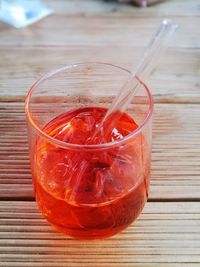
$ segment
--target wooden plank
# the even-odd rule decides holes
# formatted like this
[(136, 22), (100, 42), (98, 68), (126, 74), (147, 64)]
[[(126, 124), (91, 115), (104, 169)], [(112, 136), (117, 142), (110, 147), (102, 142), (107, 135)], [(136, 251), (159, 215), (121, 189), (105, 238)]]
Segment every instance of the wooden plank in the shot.
[(74, 267), (83, 266), (94, 266), (98, 267), (103, 266), (130, 266), (134, 267), (139, 266), (151, 267), (156, 266), (198, 266), (200, 263), (200, 256), (199, 252), (200, 246), (200, 208), (199, 203), (193, 202), (171, 203), (147, 203), (143, 211), (138, 220), (131, 225), (127, 230), (116, 236), (106, 240), (89, 242), (76, 240), (62, 234), (56, 232), (42, 217), (39, 213), (35, 202), (11, 201), (1, 201), (0, 206), (0, 266), (29, 266), (26, 264), (31, 262), (31, 266), (70, 266)]
[(178, 1), (180, 0), (172, 1), (165, 1), (161, 2), (156, 5), (149, 6), (148, 8), (143, 8), (143, 9), (135, 7), (135, 6), (117, 2), (118, 1), (93, 0), (72, 0), (74, 1), (66, 0), (60, 0), (56, 1), (50, 0), (45, 2), (54, 9), (56, 13), (70, 15), (89, 16), (93, 15), (98, 16), (115, 16), (119, 17), (123, 16), (146, 17), (150, 16), (155, 17), (164, 16), (168, 17), (175, 16), (185, 16), (183, 17), (192, 16), (199, 16), (200, 8), (199, 4), (197, 0), (189, 0), (191, 1), (186, 0)]
[[(150, 200), (163, 199), (200, 199), (200, 167), (199, 163), (200, 157), (200, 143), (199, 136), (200, 126), (199, 121), (200, 105), (191, 104), (156, 104), (155, 109), (153, 129), (153, 146), (152, 169), (152, 175), (150, 195)], [(28, 154), (26, 125), (24, 116), (23, 103), (0, 103), (0, 171), (0, 198), (29, 198), (33, 197)]]
[[(23, 101), (28, 89), (41, 75), (50, 70), (58, 68), (66, 64), (71, 64), (79, 62), (93, 61), (108, 62), (130, 69), (133, 62), (138, 62), (144, 50), (142, 47), (122, 46), (77, 46), (69, 46), (60, 48), (54, 47), (26, 47), (0, 48), (0, 78), (1, 82), (0, 101)], [(184, 102), (200, 103), (200, 90), (199, 65), (200, 49), (174, 49), (169, 50), (168, 54), (160, 63), (147, 82), (152, 89), (154, 96), (156, 102)]]
[[(85, 46), (92, 45), (94, 46), (99, 45), (105, 46), (116, 45), (125, 46), (130, 45), (133, 47), (137, 46), (146, 47), (163, 17), (146, 17), (124, 16), (119, 18), (111, 16), (104, 16), (100, 17), (95, 15), (93, 16), (67, 16), (67, 14), (54, 14), (34, 25), (19, 30), (12, 28), (0, 23), (0, 46), (58, 46), (79, 45)], [(178, 48), (199, 48), (199, 37), (200, 29), (198, 26), (200, 22), (200, 17), (192, 17), (192, 23), (188, 23), (188, 19), (184, 17), (174, 17), (181, 29), (172, 43), (171, 46)]]

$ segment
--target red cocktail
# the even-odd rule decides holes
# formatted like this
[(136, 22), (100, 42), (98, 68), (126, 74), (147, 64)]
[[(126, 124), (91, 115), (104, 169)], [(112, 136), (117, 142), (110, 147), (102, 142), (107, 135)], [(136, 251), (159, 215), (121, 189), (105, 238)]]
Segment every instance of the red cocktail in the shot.
[[(107, 108), (100, 106), (96, 107), (87, 105), (82, 106), (68, 107), (68, 110), (46, 121), (40, 129), (36, 128), (36, 121), (46, 117), (50, 111), (54, 114), (55, 109), (47, 108), (52, 105), (49, 97), (42, 101), (42, 96), (35, 96), (35, 100), (30, 104), (30, 94), (27, 100), (27, 107), (32, 115), (31, 127), (35, 127), (37, 134), (31, 129), (32, 167), (33, 177), (36, 199), (40, 209), (49, 222), (62, 232), (79, 238), (88, 239), (102, 238), (114, 235), (129, 225), (140, 213), (148, 197), (150, 169), (150, 140), (147, 127), (139, 125), (140, 120), (137, 112), (135, 112), (136, 122), (134, 118), (134, 110), (136, 105), (142, 115), (145, 112), (145, 107), (149, 105), (148, 113), (142, 116), (149, 121), (151, 113), (150, 103), (140, 96), (139, 103), (135, 103), (132, 116), (126, 113), (121, 114), (117, 122), (111, 131), (90, 141), (106, 112)], [(144, 92), (148, 89), (141, 83)], [(108, 64), (106, 67), (112, 68)], [(59, 107), (63, 106), (64, 101)]]

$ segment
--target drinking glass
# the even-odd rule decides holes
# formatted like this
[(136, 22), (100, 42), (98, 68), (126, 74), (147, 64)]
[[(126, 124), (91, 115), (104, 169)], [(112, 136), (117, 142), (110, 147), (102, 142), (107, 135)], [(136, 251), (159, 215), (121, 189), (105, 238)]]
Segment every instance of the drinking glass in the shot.
[(36, 201), (43, 215), (52, 225), (65, 234), (81, 239), (96, 239), (108, 237), (120, 232), (133, 222), (141, 212), (148, 197), (150, 177), (151, 149), (151, 134), (153, 103), (152, 96), (147, 86), (141, 80), (136, 95), (126, 111), (121, 116), (114, 126), (112, 133), (99, 142), (88, 141), (109, 107), (114, 98), (130, 74), (129, 70), (110, 64), (94, 62), (69, 65), (48, 73), (38, 80), (31, 88), (26, 98), (25, 105), (25, 111), (27, 120), (32, 174)]

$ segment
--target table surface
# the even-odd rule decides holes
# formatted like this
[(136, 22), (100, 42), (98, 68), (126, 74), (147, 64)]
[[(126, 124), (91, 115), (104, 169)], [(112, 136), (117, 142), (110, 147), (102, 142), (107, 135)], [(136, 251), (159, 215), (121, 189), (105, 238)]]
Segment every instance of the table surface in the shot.
[[(132, 266), (139, 267), (200, 266), (200, 117), (200, 2), (196, 0), (180, 0), (168, 1), (143, 9), (123, 4), (98, 0), (57, 0), (46, 2), (56, 10), (54, 14), (29, 27), (18, 30), (0, 23), (0, 201), (0, 267), (49, 266), (53, 267), (68, 266), (77, 267), (81, 266), (110, 267)], [(133, 62), (137, 62), (158, 24), (165, 17), (173, 18), (179, 25), (180, 29), (170, 46), (167, 56), (162, 60), (148, 82), (151, 86), (155, 101), (153, 130), (152, 180), (149, 200), (138, 220), (122, 233), (108, 240), (88, 242), (75, 240), (56, 232), (41, 216), (34, 200), (28, 154), (27, 135), (23, 107), (27, 88), (42, 74), (61, 65), (83, 61), (97, 61), (110, 62), (129, 68)]]

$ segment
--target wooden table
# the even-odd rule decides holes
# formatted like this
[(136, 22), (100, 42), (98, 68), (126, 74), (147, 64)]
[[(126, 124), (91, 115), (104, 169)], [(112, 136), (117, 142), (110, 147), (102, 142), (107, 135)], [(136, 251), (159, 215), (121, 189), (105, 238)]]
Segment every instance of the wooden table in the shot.
[[(114, 267), (130, 266), (139, 267), (183, 267), (200, 266), (200, 78), (200, 4), (198, 0), (184, 0), (164, 1), (157, 5), (144, 9), (98, 0), (61, 0), (55, 1), (47, 1), (55, 10), (55, 14), (29, 27), (18, 30), (0, 23), (0, 189), (0, 266), (5, 267), (49, 267), (71, 266)], [(165, 17), (170, 17), (180, 25), (180, 30), (170, 47), (169, 51), (148, 82), (151, 86), (155, 99), (155, 108), (153, 128), (153, 148), (151, 188), (149, 201), (138, 220), (125, 231), (115, 237), (102, 241), (87, 242), (75, 240), (56, 232), (41, 216), (34, 200), (28, 154), (26, 125), (23, 108), (25, 96), (30, 85), (42, 74), (61, 65), (83, 61), (96, 61), (111, 62), (128, 68), (138, 60), (158, 24)]]

